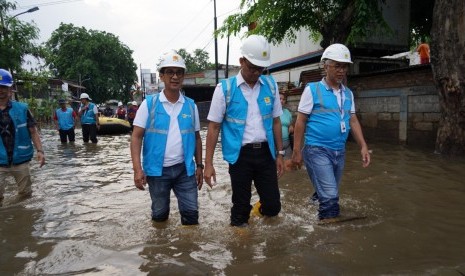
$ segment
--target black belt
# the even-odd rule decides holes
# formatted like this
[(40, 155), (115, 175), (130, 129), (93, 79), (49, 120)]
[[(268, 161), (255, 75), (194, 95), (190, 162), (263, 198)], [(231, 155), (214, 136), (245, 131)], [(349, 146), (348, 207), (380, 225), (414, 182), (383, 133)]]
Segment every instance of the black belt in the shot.
[(242, 146), (243, 148), (254, 149), (268, 148), (268, 142), (259, 142), (257, 143), (249, 143)]

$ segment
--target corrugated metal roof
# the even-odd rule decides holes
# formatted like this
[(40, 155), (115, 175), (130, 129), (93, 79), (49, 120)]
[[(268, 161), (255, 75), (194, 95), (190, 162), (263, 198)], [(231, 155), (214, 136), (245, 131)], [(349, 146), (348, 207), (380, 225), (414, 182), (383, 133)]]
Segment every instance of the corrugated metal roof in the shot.
[(307, 64), (311, 63), (318, 62), (324, 50), (323, 49), (317, 51), (308, 53), (303, 55), (292, 58), (272, 64), (268, 69), (271, 72), (277, 71), (289, 68), (296, 67)]

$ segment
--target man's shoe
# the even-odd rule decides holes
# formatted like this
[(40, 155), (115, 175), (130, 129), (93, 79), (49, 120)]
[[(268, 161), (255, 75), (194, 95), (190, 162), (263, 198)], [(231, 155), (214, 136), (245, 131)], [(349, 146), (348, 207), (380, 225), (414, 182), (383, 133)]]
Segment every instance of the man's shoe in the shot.
[(261, 203), (260, 201), (259, 201), (255, 203), (250, 213), (251, 216), (261, 217), (260, 218), (264, 216), (260, 211)]

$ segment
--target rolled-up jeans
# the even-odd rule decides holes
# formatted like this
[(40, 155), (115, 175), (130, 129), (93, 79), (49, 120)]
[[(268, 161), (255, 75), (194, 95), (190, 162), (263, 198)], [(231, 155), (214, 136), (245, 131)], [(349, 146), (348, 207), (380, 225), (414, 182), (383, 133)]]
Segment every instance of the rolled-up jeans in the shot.
[(170, 206), (170, 195), (171, 189), (173, 190), (178, 202), (178, 206), (181, 217), (181, 223), (184, 225), (193, 225), (198, 224), (198, 194), (197, 183), (194, 175), (188, 177), (186, 169), (185, 163), (180, 163), (169, 167), (163, 167), (162, 176), (147, 176), (147, 181), (152, 202), (151, 208), (152, 212), (152, 219), (159, 222), (167, 220), (169, 216)]
[(317, 146), (306, 145), (302, 150), (303, 157), (307, 171), (319, 200), (319, 212), (318, 216), (320, 220), (339, 216), (340, 211), (339, 202), (339, 187), (345, 163), (345, 149), (337, 150), (332, 150), (328, 148)]

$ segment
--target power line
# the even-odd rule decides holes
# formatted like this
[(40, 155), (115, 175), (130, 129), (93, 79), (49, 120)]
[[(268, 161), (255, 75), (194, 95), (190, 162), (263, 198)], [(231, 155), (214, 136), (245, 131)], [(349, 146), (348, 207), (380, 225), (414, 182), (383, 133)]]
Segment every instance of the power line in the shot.
[[(207, 28), (211, 26), (211, 24), (213, 21), (213, 19), (208, 22), (208, 23), (198, 34), (189, 44), (185, 47), (186, 49), (190, 47), (190, 45), (194, 43), (204, 32)], [(236, 9), (233, 9), (220, 15), (219, 17), (221, 17), (231, 13), (234, 11), (239, 10), (239, 8), (234, 8)], [(201, 49), (204, 50), (213, 40), (213, 35), (212, 37), (208, 43)]]
[(177, 33), (176, 33), (174, 37), (167, 42), (163, 47), (164, 48), (165, 48), (174, 40), (178, 37), (181, 32), (191, 24), (194, 20), (198, 18), (198, 14), (204, 10), (210, 4), (210, 0), (208, 0), (208, 1), (198, 12), (194, 13), (194, 15), (191, 19), (191, 20), (187, 22), (185, 26)]
[(31, 4), (24, 6), (20, 6), (16, 8), (20, 10), (23, 9), (28, 9), (34, 7), (50, 6), (53, 5), (64, 4), (76, 2), (81, 2), (84, 0), (56, 0), (58, 1), (53, 1), (42, 3), (35, 4)]

